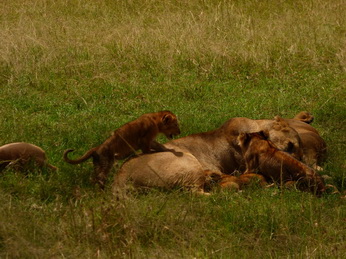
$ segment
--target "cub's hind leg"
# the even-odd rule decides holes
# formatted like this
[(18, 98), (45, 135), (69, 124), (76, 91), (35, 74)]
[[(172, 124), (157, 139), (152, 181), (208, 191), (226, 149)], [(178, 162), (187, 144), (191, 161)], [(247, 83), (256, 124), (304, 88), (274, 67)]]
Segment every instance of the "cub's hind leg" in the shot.
[(108, 175), (112, 168), (115, 161), (114, 157), (106, 156), (104, 157), (100, 157), (94, 158), (93, 162), (94, 164), (94, 171), (93, 175), (92, 180), (94, 183), (99, 185), (101, 189), (104, 189)]

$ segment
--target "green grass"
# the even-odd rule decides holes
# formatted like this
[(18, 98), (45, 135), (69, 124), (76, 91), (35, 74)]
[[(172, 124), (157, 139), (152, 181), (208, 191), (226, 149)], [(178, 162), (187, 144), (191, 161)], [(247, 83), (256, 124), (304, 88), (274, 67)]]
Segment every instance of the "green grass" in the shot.
[[(8, 170), (0, 177), (0, 258), (43, 258), (61, 257), (78, 258), (119, 258), (214, 258), (245, 257), (342, 258), (346, 252), (346, 214), (345, 197), (346, 141), (345, 135), (346, 107), (346, 47), (346, 7), (341, 0), (321, 1), (203, 1), (199, 0), (181, 1), (173, 0), (93, 1), (5, 0), (0, 3), (0, 144), (18, 141), (26, 141), (40, 146), (46, 150), (50, 162), (60, 168), (58, 172), (34, 172), (24, 175)], [(75, 167), (62, 162), (62, 151), (73, 147), (79, 154), (103, 141), (114, 129), (144, 113), (169, 109), (179, 116), (183, 135), (215, 129), (230, 117), (241, 116), (257, 119), (271, 118), (278, 114), (288, 118), (305, 109), (316, 116), (313, 124), (327, 142), (329, 156), (323, 173), (333, 177), (329, 182), (340, 188), (341, 194), (328, 194), (319, 199), (303, 192), (251, 189), (239, 193), (215, 191), (210, 197), (198, 197), (182, 191), (162, 192), (154, 190), (146, 194), (132, 193), (126, 200), (120, 201), (113, 198), (108, 184), (105, 193), (98, 190), (88, 182), (93, 165), (89, 162)], [(118, 164), (112, 173), (116, 173)]]

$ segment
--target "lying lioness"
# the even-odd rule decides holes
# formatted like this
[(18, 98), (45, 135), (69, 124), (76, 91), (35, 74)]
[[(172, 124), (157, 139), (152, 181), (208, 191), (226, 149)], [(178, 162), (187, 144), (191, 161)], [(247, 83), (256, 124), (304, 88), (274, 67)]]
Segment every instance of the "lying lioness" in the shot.
[[(150, 159), (153, 154), (144, 154), (129, 160), (124, 164), (115, 176), (113, 186), (113, 193), (120, 194), (130, 188), (159, 188), (169, 190), (173, 188), (182, 188), (200, 194), (208, 194), (212, 187), (216, 185), (222, 188), (239, 190), (250, 184), (253, 180), (258, 182), (263, 186), (267, 184), (263, 176), (256, 174), (251, 174), (241, 175), (238, 177), (208, 170), (203, 170), (202, 166), (194, 156), (188, 153), (181, 153), (178, 159), (174, 153), (170, 152), (164, 152), (154, 160)], [(136, 166), (140, 162), (144, 167)]]
[[(117, 194), (131, 187), (138, 188), (151, 188), (153, 187), (165, 189), (180, 188), (188, 189), (194, 192), (200, 193), (204, 193), (204, 186), (207, 180), (207, 176), (202, 168), (202, 167), (195, 157), (188, 153), (181, 153), (179, 159), (171, 152), (162, 152), (163, 156), (159, 156), (157, 160), (151, 160), (152, 154), (144, 154), (133, 158), (124, 163), (120, 170), (115, 176), (113, 187), (113, 192)], [(137, 163), (142, 164), (142, 167), (138, 167)]]
[(180, 131), (176, 115), (169, 111), (162, 111), (160, 112), (144, 114), (135, 120), (128, 123), (122, 126), (113, 132), (113, 134), (100, 145), (89, 150), (81, 157), (75, 160), (68, 159), (68, 153), (74, 151), (70, 149), (64, 152), (63, 157), (65, 161), (71, 164), (78, 164), (83, 162), (92, 157), (94, 166), (94, 180), (103, 188), (108, 174), (113, 166), (115, 160), (119, 160), (124, 159), (135, 153), (139, 148), (145, 153), (149, 153), (153, 151), (167, 151), (167, 148), (155, 141), (156, 136), (160, 133), (163, 133), (166, 137), (170, 139), (174, 136), (180, 134)]
[(302, 190), (311, 192), (319, 195), (325, 191), (325, 185), (322, 177), (312, 169), (301, 162), (297, 160), (287, 153), (279, 150), (274, 146), (272, 142), (268, 140), (268, 136), (266, 132), (262, 131), (255, 133), (241, 133), (238, 137), (238, 141), (241, 148), (246, 165), (246, 169), (245, 174), (250, 173), (260, 173), (268, 179), (272, 179), (276, 182), (283, 183), (290, 181), (297, 181), (298, 187)]
[(46, 166), (51, 169), (56, 170), (56, 167), (47, 163), (47, 158), (44, 150), (37, 146), (29, 143), (18, 142), (16, 143), (12, 143), (4, 145), (0, 147), (0, 173), (8, 164), (14, 164), (15, 168), (19, 170), (24, 170), (32, 160), (38, 166), (42, 168)]

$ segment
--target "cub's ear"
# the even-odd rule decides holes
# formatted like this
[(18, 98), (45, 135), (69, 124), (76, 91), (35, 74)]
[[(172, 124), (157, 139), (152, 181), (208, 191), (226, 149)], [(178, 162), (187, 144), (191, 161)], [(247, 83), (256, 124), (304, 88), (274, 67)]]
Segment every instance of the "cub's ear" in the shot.
[(169, 114), (165, 114), (162, 118), (162, 122), (165, 124), (167, 124), (171, 122), (172, 120), (173, 122), (173, 116)]
[(274, 119), (276, 122), (279, 122), (284, 120), (279, 116), (275, 116)]
[(269, 132), (267, 130), (263, 130), (259, 132), (259, 135), (265, 139), (266, 140), (270, 139), (269, 138)]

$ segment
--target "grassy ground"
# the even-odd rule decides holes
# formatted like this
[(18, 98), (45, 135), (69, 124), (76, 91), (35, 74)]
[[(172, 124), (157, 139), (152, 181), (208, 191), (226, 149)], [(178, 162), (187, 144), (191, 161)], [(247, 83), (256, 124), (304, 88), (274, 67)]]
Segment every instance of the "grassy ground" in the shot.
[(241, 116), (257, 119), (278, 116), (291, 117), (303, 109), (315, 114), (315, 125), (329, 146), (329, 156), (323, 173), (333, 177), (330, 181), (343, 192), (346, 188), (345, 174), (346, 64), (346, 7), (341, 0), (321, 1), (203, 1), (199, 0), (181, 1), (173, 0), (93, 1), (5, 0), (0, 3), (0, 122), (0, 144), (18, 141), (34, 143), (46, 150), (50, 162), (60, 168), (58, 172), (33, 172), (26, 176), (9, 170), (0, 176), (0, 257), (43, 258), (61, 257), (78, 258), (112, 257), (135, 258), (188, 258), (271, 257), (318, 258), (323, 257), (342, 258), (346, 251), (346, 205), (340, 194), (328, 195), (318, 199), (308, 194), (292, 191), (280, 192), (274, 189), (261, 190), (254, 188), (239, 193), (215, 191), (211, 197), (200, 197), (179, 191), (165, 192), (153, 191), (146, 194), (132, 193), (126, 201), (114, 201), (109, 189), (101, 193), (89, 183), (91, 163), (73, 167), (61, 160), (63, 150), (74, 147), (79, 154), (103, 141), (114, 129), (146, 112), (168, 109), (177, 114), (181, 121), (182, 136), (217, 128), (230, 117)]

